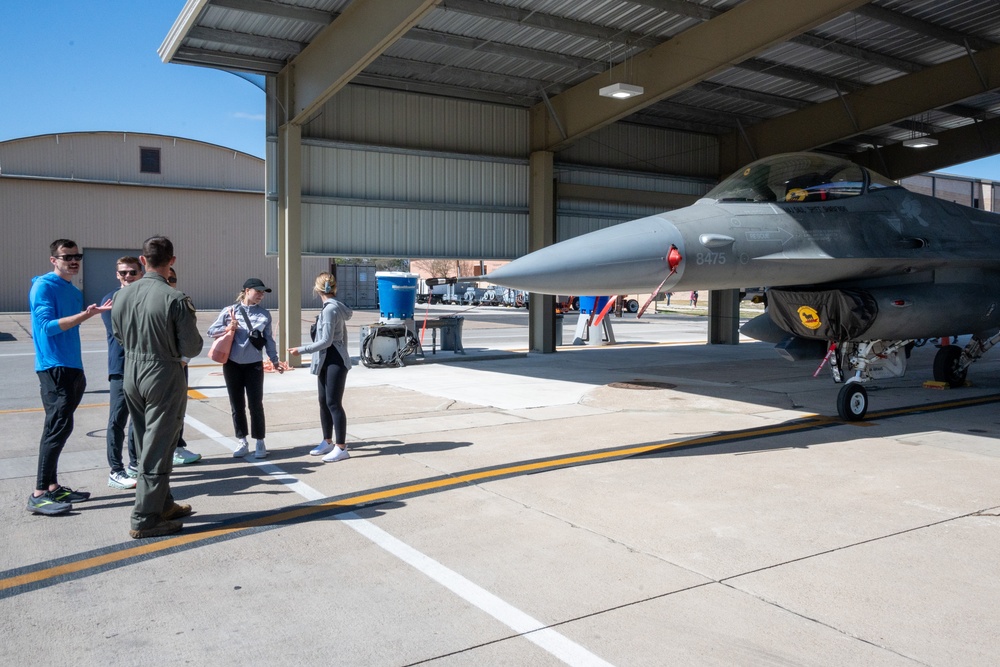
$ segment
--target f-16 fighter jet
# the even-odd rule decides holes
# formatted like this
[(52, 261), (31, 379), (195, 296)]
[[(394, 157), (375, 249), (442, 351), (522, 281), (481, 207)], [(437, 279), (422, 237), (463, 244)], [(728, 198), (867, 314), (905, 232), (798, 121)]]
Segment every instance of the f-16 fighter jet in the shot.
[(538, 293), (604, 295), (767, 286), (765, 313), (742, 326), (748, 337), (775, 343), (793, 358), (810, 347), (827, 360), (835, 382), (844, 383), (836, 402), (842, 419), (863, 420), (868, 408), (867, 381), (904, 375), (909, 348), (920, 339), (972, 335), (967, 346), (941, 346), (934, 362), (934, 380), (963, 386), (969, 366), (1000, 340), (1000, 216), (915, 193), (874, 172), (840, 158), (814, 153), (788, 153), (761, 159), (731, 175), (692, 206), (628, 222), (558, 243), (525, 256), (489, 274), (492, 281), (505, 286)]

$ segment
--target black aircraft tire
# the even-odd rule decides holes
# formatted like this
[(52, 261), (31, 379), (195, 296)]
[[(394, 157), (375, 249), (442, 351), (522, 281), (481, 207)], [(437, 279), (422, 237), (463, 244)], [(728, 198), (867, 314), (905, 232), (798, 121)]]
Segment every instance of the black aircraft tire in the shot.
[(626, 300), (626, 308), (629, 313), (637, 313), (639, 309), (639, 304), (637, 300), (633, 299)]
[(838, 412), (841, 418), (847, 421), (859, 421), (865, 418), (868, 406), (868, 399), (867, 392), (863, 386), (856, 382), (851, 382), (843, 386), (838, 395), (837, 404)]
[(934, 379), (939, 382), (945, 382), (953, 389), (964, 385), (967, 375), (967, 368), (959, 371), (959, 364), (962, 351), (960, 347), (955, 345), (949, 345), (939, 349), (934, 359), (933, 372)]

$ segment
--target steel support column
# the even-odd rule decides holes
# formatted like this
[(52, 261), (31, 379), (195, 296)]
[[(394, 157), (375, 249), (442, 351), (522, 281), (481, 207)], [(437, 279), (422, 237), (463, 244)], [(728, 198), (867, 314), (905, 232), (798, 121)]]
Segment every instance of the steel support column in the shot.
[[(301, 286), (302, 280), (301, 223), (302, 219), (301, 200), (301, 126), (288, 121), (286, 113), (278, 130), (276, 179), (278, 206), (278, 261), (279, 277), (278, 292), (279, 302), (278, 331), (279, 357), (291, 365), (301, 366), (301, 357), (288, 355), (287, 349), (301, 345)], [(295, 82), (283, 75), (278, 80), (279, 95), (284, 99), (286, 109)]]
[[(529, 164), (530, 173), (529, 196), (529, 251), (534, 251), (553, 244), (555, 240), (554, 157), (552, 152), (538, 151), (531, 154)], [(529, 348), (532, 352), (549, 353), (555, 352), (555, 296), (532, 293), (530, 297), (529, 320)]]

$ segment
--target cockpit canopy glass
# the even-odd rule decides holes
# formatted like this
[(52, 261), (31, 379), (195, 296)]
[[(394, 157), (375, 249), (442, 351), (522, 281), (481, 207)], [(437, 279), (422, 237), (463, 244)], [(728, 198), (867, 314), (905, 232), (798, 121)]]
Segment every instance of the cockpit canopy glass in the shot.
[(772, 156), (756, 161), (727, 178), (709, 192), (705, 197), (722, 202), (818, 202), (853, 197), (878, 188), (898, 187), (896, 183), (878, 174), (846, 160), (816, 153), (786, 153)]

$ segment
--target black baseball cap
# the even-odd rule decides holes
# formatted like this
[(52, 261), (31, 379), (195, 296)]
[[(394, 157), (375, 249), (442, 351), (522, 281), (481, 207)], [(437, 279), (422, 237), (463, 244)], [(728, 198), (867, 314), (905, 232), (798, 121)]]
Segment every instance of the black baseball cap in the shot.
[(250, 289), (255, 289), (261, 291), (270, 293), (272, 291), (269, 287), (268, 289), (261, 280), (257, 278), (250, 278), (245, 281), (243, 285), (243, 290)]

